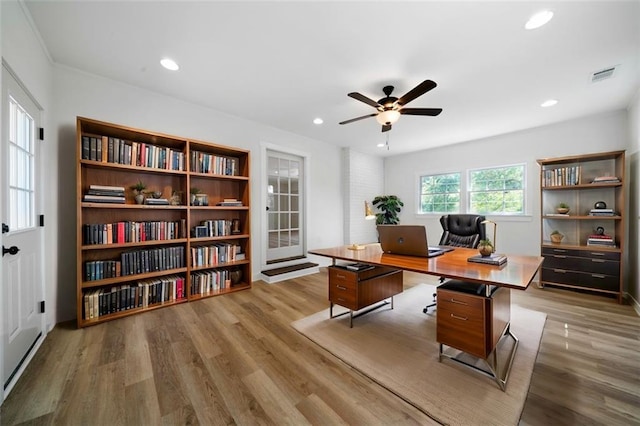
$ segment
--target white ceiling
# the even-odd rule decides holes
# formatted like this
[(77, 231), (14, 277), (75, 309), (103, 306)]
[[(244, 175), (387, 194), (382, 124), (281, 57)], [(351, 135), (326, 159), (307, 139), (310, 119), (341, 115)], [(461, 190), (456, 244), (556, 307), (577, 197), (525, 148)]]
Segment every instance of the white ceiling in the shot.
[[(640, 1), (435, 2), (245, 1), (44, 1), (24, 0), (53, 62), (118, 80), (318, 140), (372, 154), (393, 155), (500, 134), (627, 107), (640, 85)], [(398, 97), (425, 79), (434, 80), (439, 86), (408, 104), (412, 107), (441, 107), (444, 111), (437, 117), (402, 116), (389, 133), (390, 150), (375, 147), (387, 136), (373, 117), (342, 126), (337, 123), (376, 111), (371, 107), (346, 96), (354, 90), (376, 100), (383, 97), (382, 86), (394, 85)], [(525, 20), (544, 7), (554, 11), (554, 18), (544, 27), (529, 31), (524, 29)], [(596, 83), (590, 82), (591, 72), (617, 65), (613, 78)], [(158, 63), (164, 55), (175, 59), (182, 68), (177, 72), (166, 71)], [(540, 103), (549, 98), (559, 99), (555, 108), (540, 108)], [(322, 116), (325, 124), (318, 126), (311, 121)]]

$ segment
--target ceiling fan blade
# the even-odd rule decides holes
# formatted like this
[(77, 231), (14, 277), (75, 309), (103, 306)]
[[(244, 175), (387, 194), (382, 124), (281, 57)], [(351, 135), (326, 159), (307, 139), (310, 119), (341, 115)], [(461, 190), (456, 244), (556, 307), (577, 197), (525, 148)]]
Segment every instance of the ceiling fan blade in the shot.
[(376, 108), (382, 108), (382, 107), (378, 102), (371, 99), (357, 92), (350, 92), (352, 93), (348, 93), (348, 96), (367, 104)]
[(386, 132), (391, 130), (392, 126), (391, 124), (385, 124), (381, 126), (383, 127), (382, 128), (381, 132)]
[(395, 102), (400, 105), (405, 105), (420, 96), (436, 87), (438, 85), (434, 81), (430, 80), (426, 80), (421, 83), (412, 89), (400, 98)]
[(403, 108), (398, 111), (404, 115), (414, 115), (433, 116), (437, 116), (442, 112), (442, 108)]
[(348, 120), (338, 123), (341, 125), (347, 124), (360, 120), (367, 118), (376, 116), (378, 114), (376, 113), (373, 113), (366, 115)]

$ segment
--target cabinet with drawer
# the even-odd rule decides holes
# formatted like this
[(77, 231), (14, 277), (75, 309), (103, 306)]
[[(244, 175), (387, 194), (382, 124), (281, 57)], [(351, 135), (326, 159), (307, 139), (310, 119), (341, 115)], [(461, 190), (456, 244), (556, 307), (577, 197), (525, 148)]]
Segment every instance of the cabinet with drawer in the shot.
[(492, 353), (510, 321), (510, 289), (498, 287), (488, 297), (484, 294), (470, 293), (464, 288), (467, 283), (460, 286), (456, 282), (442, 284), (437, 290), (437, 342), (455, 348), (477, 357), (485, 359)]
[(626, 191), (625, 150), (537, 160), (541, 167), (541, 254), (545, 258), (540, 277), (540, 285), (587, 291), (616, 297), (618, 302), (622, 303), (623, 289), (622, 275), (626, 232), (623, 219), (626, 213)]
[(403, 291), (403, 287), (402, 270), (398, 270), (385, 267), (375, 267), (362, 271), (351, 271), (342, 266), (332, 266), (328, 268), (329, 272), (329, 299), (332, 309), (334, 304), (342, 306), (352, 311), (357, 311), (381, 301), (389, 298)]

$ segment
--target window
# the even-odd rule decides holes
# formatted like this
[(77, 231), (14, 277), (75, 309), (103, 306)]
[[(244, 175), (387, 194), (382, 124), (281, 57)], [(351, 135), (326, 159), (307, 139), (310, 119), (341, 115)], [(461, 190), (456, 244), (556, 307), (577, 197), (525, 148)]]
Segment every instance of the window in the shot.
[(34, 185), (35, 127), (34, 120), (14, 98), (10, 96), (9, 103), (9, 110), (10, 114), (9, 125), (9, 226), (12, 231), (22, 230), (34, 227), (35, 220), (34, 203)]
[(456, 213), (460, 211), (460, 173), (450, 173), (448, 174), (428, 175), (420, 177), (420, 213)]
[(469, 212), (479, 214), (524, 214), (524, 194), (525, 164), (508, 166), (492, 168), (472, 170), (469, 171), (469, 184), (468, 188), (469, 204)]

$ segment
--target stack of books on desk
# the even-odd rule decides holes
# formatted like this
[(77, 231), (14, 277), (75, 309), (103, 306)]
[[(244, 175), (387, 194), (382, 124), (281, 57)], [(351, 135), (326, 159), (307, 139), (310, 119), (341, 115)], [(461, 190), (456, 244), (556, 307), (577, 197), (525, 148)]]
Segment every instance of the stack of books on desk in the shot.
[(588, 236), (587, 245), (593, 246), (616, 247), (615, 241), (611, 236), (603, 234), (593, 234)]
[(124, 204), (125, 200), (124, 187), (96, 185), (90, 185), (89, 189), (84, 196), (83, 201), (95, 203), (111, 203)]
[(506, 255), (500, 254), (495, 254), (495, 253), (488, 256), (483, 256), (479, 254), (475, 256), (469, 257), (467, 260), (470, 262), (487, 264), (494, 265), (502, 265), (506, 263), (507, 259)]

